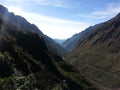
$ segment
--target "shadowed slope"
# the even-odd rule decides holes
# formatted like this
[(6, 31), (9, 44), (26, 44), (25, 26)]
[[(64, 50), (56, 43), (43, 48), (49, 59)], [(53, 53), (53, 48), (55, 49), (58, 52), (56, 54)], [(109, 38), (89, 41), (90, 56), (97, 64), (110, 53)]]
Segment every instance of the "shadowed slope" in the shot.
[(11, 19), (8, 15), (12, 15), (5, 11), (6, 9), (5, 8), (0, 6), (0, 10), (5, 9), (5, 10), (2, 10), (6, 12), (6, 13), (1, 12), (0, 15), (0, 90), (18, 90), (16, 89), (23, 90), (34, 90), (38, 89), (43, 90), (57, 90), (55, 89), (62, 90), (75, 90), (73, 89), (79, 90), (83, 89), (84, 90), (94, 89), (93, 85), (88, 82), (73, 66), (63, 61), (61, 56), (60, 56), (53, 52), (48, 49), (45, 42), (43, 37), (39, 35), (32, 30), (28, 30), (31, 28), (29, 27), (24, 27), (21, 22), (16, 22), (17, 18), (12, 14), (15, 20), (15, 21)]

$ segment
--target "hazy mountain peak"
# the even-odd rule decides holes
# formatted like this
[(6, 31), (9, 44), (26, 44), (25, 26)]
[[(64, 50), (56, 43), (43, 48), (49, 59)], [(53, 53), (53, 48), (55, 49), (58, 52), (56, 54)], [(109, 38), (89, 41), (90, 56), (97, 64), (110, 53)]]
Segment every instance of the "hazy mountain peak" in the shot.
[(0, 6), (0, 13), (4, 14), (4, 13), (8, 12), (8, 9), (5, 7), (1, 5)]

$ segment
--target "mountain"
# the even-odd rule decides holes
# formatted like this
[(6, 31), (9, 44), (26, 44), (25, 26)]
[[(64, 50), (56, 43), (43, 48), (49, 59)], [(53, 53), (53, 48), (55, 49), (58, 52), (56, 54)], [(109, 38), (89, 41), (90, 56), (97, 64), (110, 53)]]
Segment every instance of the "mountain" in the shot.
[(16, 15), (13, 14), (15, 13), (9, 13), (7, 9), (8, 8), (6, 8), (1, 5), (0, 6), (0, 18), (5, 20), (2, 22), (2, 19), (1, 22), (2, 24), (3, 22), (6, 23), (11, 23), (11, 25), (15, 25), (17, 27), (13, 29), (21, 29), (27, 31), (36, 32), (37, 33), (41, 36), (44, 34), (37, 28), (38, 27), (33, 24), (30, 24), (26, 19), (20, 16)]
[[(2, 6), (0, 6), (0, 11), (2, 12), (0, 12), (3, 18), (4, 15), (4, 19), (6, 22), (6, 20), (17, 26), (15, 29), (21, 29), (27, 31), (35, 32), (35, 33), (39, 34), (40, 38), (42, 35), (43, 39), (44, 37), (45, 39), (45, 41), (48, 46), (49, 50), (51, 50), (56, 51), (53, 53), (57, 53), (62, 56), (66, 55), (67, 52), (66, 51), (63, 47), (58, 44), (52, 39), (49, 37), (45, 35), (38, 29), (36, 25), (32, 24), (30, 24), (27, 20), (20, 16), (16, 15), (12, 14), (14, 13), (9, 13), (7, 9)], [(47, 39), (45, 38), (49, 38), (50, 39)], [(62, 51), (59, 51), (60, 50)]]
[(95, 25), (96, 26), (91, 26), (86, 29), (83, 31), (79, 33), (74, 35), (70, 38), (66, 40), (62, 43), (62, 45), (67, 51), (71, 51), (76, 45), (79, 41), (80, 37), (81, 38), (90, 31), (95, 29), (98, 28), (96, 27), (100, 25)]
[(19, 22), (19, 20), (17, 20), (18, 17), (21, 18), (20, 16), (16, 16), (12, 13), (9, 13), (6, 8), (0, 5), (0, 90), (75, 90), (96, 90), (98, 89), (93, 86), (93, 84), (89, 83), (87, 79), (82, 75), (79, 72), (76, 68), (64, 61), (63, 61), (62, 57), (53, 52), (49, 50), (42, 35), (41, 36), (39, 35), (43, 33), (41, 32), (35, 33), (33, 29), (37, 30), (36, 26), (29, 23), (24, 19), (24, 20), (19, 19), (30, 26), (24, 26), (23, 22)]
[(99, 86), (99, 87), (103, 88), (107, 90), (118, 90), (120, 89), (116, 89), (120, 87), (120, 77), (119, 79), (120, 73), (120, 14), (117, 15), (117, 16), (106, 22), (99, 24), (95, 30), (90, 31), (81, 38), (80, 39), (73, 51), (70, 53), (66, 59), (69, 62), (76, 66), (82, 74), (92, 82)]
[(54, 39), (58, 44), (62, 45), (62, 43), (66, 40), (64, 39)]
[(67, 54), (67, 50), (64, 48), (54, 40), (49, 37), (45, 35), (43, 37), (49, 50), (63, 57), (65, 57)]

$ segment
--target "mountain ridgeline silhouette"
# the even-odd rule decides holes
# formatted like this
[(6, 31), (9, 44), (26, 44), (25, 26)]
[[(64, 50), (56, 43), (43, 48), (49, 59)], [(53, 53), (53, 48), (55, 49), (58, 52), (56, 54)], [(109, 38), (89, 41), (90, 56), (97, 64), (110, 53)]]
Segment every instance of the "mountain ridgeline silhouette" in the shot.
[[(12, 14), (14, 13), (9, 13), (7, 9), (1, 5), (0, 6), (0, 90), (75, 90), (96, 90), (96, 89), (93, 84), (89, 83), (87, 79), (82, 75), (79, 72), (76, 68), (64, 61), (63, 60), (61, 56), (63, 56), (57, 51), (53, 51), (57, 48), (59, 48), (59, 46), (55, 47), (56, 46), (49, 46), (50, 43), (54, 44), (56, 43), (47, 36), (47, 39), (45, 38), (46, 36), (33, 24), (31, 24), (24, 19), (23, 17)], [(59, 54), (61, 55), (59, 57), (58, 53)], [(52, 47), (53, 49), (50, 48)]]
[(88, 27), (88, 28), (81, 32), (74, 35), (70, 38), (66, 40), (62, 43), (62, 45), (68, 52), (73, 50), (78, 43), (80, 38), (81, 38), (89, 32), (95, 29), (99, 26), (99, 24), (97, 25)]
[(52, 52), (55, 51), (53, 52), (59, 54), (59, 55), (64, 57), (67, 53), (66, 50), (67, 49), (65, 49), (58, 44), (52, 39), (49, 37), (45, 35), (40, 31), (36, 25), (30, 23), (24, 18), (20, 16), (16, 15), (13, 14), (15, 13), (9, 13), (7, 9), (1, 6), (0, 5), (1, 10), (0, 14), (1, 12), (1, 18), (5, 19), (4, 20), (4, 23), (11, 23), (11, 28), (13, 24), (14, 25), (17, 26), (13, 29), (28, 31), (34, 32), (38, 34), (39, 36), (44, 38), (49, 50), (52, 50)]

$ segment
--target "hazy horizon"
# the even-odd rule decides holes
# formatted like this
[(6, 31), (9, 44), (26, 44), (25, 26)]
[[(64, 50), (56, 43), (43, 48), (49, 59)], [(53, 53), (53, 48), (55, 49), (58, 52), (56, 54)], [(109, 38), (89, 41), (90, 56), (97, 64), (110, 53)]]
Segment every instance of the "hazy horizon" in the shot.
[(0, 3), (2, 5), (6, 7), (7, 7), (10, 12), (14, 12), (17, 15), (19, 15), (25, 18), (31, 23), (33, 23), (38, 26), (39, 29), (45, 34), (55, 39), (66, 39), (72, 36), (73, 34), (78, 33), (90, 26), (106, 21), (113, 17), (120, 12), (120, 1), (118, 0), (91, 0), (90, 2), (87, 0), (82, 1), (78, 0), (1, 0)]

